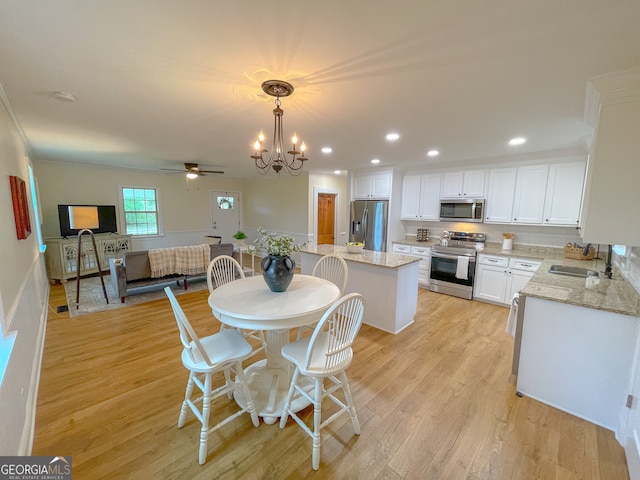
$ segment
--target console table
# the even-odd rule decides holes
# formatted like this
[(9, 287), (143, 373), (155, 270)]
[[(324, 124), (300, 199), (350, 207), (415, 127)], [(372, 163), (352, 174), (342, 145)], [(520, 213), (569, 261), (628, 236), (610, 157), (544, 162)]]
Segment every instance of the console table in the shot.
[[(96, 252), (103, 270), (109, 271), (109, 258), (119, 258), (131, 249), (131, 235), (119, 234), (96, 234), (95, 239), (98, 252), (94, 251), (92, 242), (83, 242), (80, 257), (80, 276), (92, 274), (98, 272)], [(58, 280), (64, 282), (68, 279), (77, 277), (78, 238), (74, 236), (66, 238), (46, 238), (45, 242), (47, 246), (45, 253), (45, 260), (50, 281)]]

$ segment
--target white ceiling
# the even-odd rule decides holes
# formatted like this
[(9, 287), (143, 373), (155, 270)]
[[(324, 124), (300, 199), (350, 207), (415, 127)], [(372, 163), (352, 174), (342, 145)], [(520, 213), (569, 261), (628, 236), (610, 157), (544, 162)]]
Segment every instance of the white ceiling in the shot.
[[(499, 160), (515, 154), (531, 157), (579, 151), (592, 131), (583, 120), (586, 81), (591, 77), (640, 65), (640, 0), (395, 0), (278, 0), (207, 1), (203, 0), (3, 0), (0, 4), (0, 82), (37, 158), (147, 169), (180, 168), (184, 161), (224, 170), (227, 176), (257, 176), (249, 151), (259, 130), (272, 137), (274, 101), (259, 88), (265, 79), (284, 79), (294, 84), (296, 92), (283, 100), (285, 135), (296, 132), (309, 146), (309, 170), (323, 171), (369, 167), (371, 158), (380, 158), (380, 167), (443, 163), (447, 165)], [(65, 103), (51, 98), (54, 91), (65, 91), (78, 97), (76, 103)], [(509, 147), (506, 142), (515, 135), (528, 138), (520, 148)], [(387, 132), (397, 131), (402, 137), (391, 145), (384, 138)], [(442, 153), (433, 161), (424, 154), (433, 147)], [(324, 145), (334, 148), (331, 156), (319, 152)]]

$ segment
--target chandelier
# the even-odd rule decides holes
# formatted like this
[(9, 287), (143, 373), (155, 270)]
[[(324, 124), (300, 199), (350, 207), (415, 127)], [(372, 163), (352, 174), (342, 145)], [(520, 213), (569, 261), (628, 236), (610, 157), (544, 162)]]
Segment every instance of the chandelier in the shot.
[(298, 151), (298, 139), (295, 133), (291, 139), (292, 149), (287, 151), (288, 157), (285, 153), (284, 139), (282, 118), (285, 112), (280, 108), (280, 97), (286, 97), (292, 94), (294, 90), (293, 86), (287, 82), (279, 80), (269, 80), (262, 83), (262, 90), (270, 96), (276, 97), (275, 102), (276, 107), (273, 111), (274, 117), (274, 130), (272, 147), (267, 161), (263, 158), (263, 154), (268, 152), (264, 147), (265, 137), (261, 131), (254, 145), (255, 154), (250, 156), (255, 162), (256, 167), (259, 173), (265, 175), (272, 168), (277, 174), (284, 169), (288, 173), (293, 176), (298, 175), (302, 172), (304, 162), (308, 160), (305, 156), (306, 145), (302, 141)]

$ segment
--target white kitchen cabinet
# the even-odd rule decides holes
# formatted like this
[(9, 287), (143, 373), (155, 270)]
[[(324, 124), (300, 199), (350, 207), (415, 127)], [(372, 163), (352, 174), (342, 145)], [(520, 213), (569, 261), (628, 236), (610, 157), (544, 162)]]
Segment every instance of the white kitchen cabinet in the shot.
[(509, 278), (507, 282), (507, 287), (505, 297), (505, 304), (510, 304), (516, 292), (518, 292), (522, 290), (539, 267), (541, 263), (539, 261), (516, 258), (511, 258), (509, 262), (509, 268), (508, 272)]
[(588, 164), (588, 169), (581, 222), (581, 235), (585, 242), (607, 244), (640, 245), (640, 222), (636, 221), (638, 214), (638, 180), (640, 176), (640, 163), (637, 156), (640, 151), (640, 136), (637, 129), (640, 124), (640, 67), (613, 74), (603, 75), (591, 80), (588, 86), (588, 94), (594, 98), (593, 105), (594, 119), (590, 119), (595, 128)]
[(512, 223), (512, 218), (516, 178), (516, 168), (499, 168), (497, 169), (490, 169), (489, 174), (487, 200), (485, 215), (485, 221), (488, 223)]
[(389, 199), (391, 192), (392, 173), (378, 173), (376, 174), (358, 175), (353, 177), (353, 199)]
[[(77, 237), (69, 238), (49, 238), (45, 239), (46, 246), (45, 259), (50, 280), (66, 281), (67, 279), (77, 277), (78, 241)], [(95, 239), (102, 271), (109, 270), (109, 258), (119, 258), (131, 249), (131, 235), (109, 234), (96, 234)], [(93, 244), (89, 235), (84, 235), (82, 239), (82, 250), (80, 254), (80, 276), (86, 275), (98, 272), (96, 253), (93, 248)]]
[(580, 212), (584, 182), (586, 162), (584, 161), (550, 164), (549, 169), (544, 211), (544, 225), (567, 225), (578, 226), (580, 217)]
[(524, 287), (540, 265), (540, 261), (517, 258), (512, 258), (496, 255), (478, 254), (474, 291), (474, 298), (498, 304), (510, 305), (514, 295)]
[(411, 253), (411, 246), (409, 245), (403, 244), (393, 243), (392, 248), (392, 252), (397, 254), (410, 255)]
[(431, 247), (413, 246), (411, 248), (411, 255), (417, 256), (422, 259), (419, 264), (419, 270), (418, 285), (425, 288), (429, 286), (430, 275), (431, 257)]
[(404, 177), (403, 182), (401, 214), (401, 219), (418, 220), (438, 220), (439, 216), (440, 182), (440, 174), (426, 174), (424, 175), (409, 175)]
[(513, 214), (513, 223), (537, 224), (541, 224), (543, 220), (549, 165), (546, 164), (542, 165), (517, 167)]
[(625, 405), (629, 391), (629, 381), (638, 331), (637, 326), (638, 318), (630, 316), (527, 296), (523, 306), (523, 317), (517, 383), (517, 391), (527, 396), (618, 433), (621, 415), (626, 410)]
[(485, 190), (485, 170), (474, 170), (468, 171), (445, 172), (442, 176), (441, 198), (459, 198), (463, 197), (470, 198), (484, 198)]
[(508, 257), (479, 254), (477, 259), (476, 270), (474, 285), (474, 299), (482, 299), (494, 303), (504, 304), (505, 294), (507, 287), (507, 283)]
[(403, 178), (402, 191), (401, 216), (402, 219), (419, 219), (420, 203), (420, 189), (421, 175), (408, 175)]

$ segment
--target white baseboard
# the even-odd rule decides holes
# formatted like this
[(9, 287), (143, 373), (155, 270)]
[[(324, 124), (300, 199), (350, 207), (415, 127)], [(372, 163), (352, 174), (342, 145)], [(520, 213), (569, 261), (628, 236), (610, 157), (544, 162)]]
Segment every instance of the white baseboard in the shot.
[(624, 447), (626, 455), (629, 476), (631, 480), (640, 480), (640, 434), (637, 430), (633, 430), (633, 437), (628, 438)]

